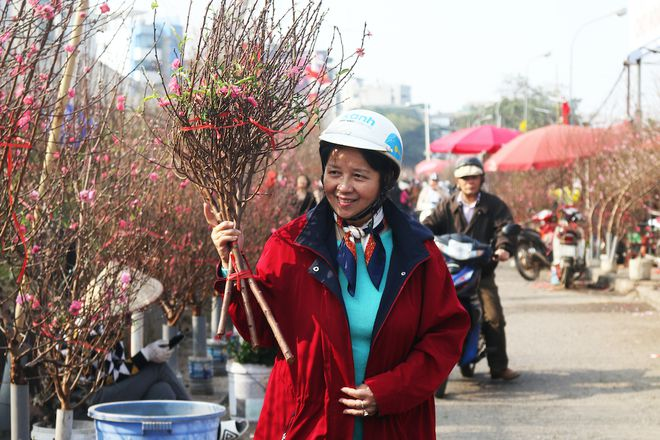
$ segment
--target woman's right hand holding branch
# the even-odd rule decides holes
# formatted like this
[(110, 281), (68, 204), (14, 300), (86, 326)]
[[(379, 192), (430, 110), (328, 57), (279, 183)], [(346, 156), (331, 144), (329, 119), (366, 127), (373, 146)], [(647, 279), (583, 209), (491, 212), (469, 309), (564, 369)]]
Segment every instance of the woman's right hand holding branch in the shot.
[(218, 222), (209, 203), (204, 203), (204, 214), (207, 222), (212, 228), (211, 237), (214, 245), (220, 257), (222, 264), (225, 269), (229, 268), (229, 258), (231, 250), (231, 243), (236, 242), (239, 248), (242, 248), (244, 239), (242, 233), (239, 229), (235, 229), (235, 223), (231, 221), (226, 221)]

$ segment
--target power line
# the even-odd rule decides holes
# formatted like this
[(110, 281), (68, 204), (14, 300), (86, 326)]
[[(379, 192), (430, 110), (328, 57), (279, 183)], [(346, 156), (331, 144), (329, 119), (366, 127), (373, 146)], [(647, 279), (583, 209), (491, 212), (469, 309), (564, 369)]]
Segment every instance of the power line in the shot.
[(616, 89), (616, 88), (621, 80), (626, 69), (625, 65), (621, 70), (617, 78), (606, 97), (601, 104), (597, 109), (591, 116), (589, 119), (589, 124), (591, 124), (593, 120), (597, 117), (604, 107), (607, 102), (611, 97)]

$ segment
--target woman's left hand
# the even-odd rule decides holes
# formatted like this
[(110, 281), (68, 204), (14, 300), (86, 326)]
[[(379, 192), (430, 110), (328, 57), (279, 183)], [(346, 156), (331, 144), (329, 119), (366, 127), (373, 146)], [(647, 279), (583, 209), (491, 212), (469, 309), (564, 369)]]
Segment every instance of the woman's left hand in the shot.
[(345, 387), (341, 388), (341, 391), (351, 397), (338, 399), (340, 403), (346, 406), (342, 414), (344, 414), (362, 417), (375, 416), (378, 412), (378, 407), (374, 396), (369, 387), (365, 384), (362, 384), (356, 388)]

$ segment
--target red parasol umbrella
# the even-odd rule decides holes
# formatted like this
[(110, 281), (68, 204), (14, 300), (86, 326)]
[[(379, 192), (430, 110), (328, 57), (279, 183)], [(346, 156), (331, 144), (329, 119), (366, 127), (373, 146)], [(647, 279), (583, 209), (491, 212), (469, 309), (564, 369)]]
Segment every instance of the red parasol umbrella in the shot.
[(505, 143), (518, 136), (519, 132), (514, 130), (488, 125), (483, 125), (459, 130), (433, 141), (430, 145), (431, 152), (443, 153), (466, 154), (491, 153), (495, 152)]
[(518, 171), (556, 167), (564, 165), (578, 158), (589, 156), (598, 152), (601, 148), (596, 139), (596, 130), (591, 128), (567, 125), (551, 125), (532, 130), (519, 136), (506, 144), (497, 152), (486, 161), (485, 166), (486, 171)]
[(449, 161), (438, 159), (429, 159), (420, 161), (419, 163), (415, 165), (415, 175), (419, 176), (428, 175), (434, 173), (440, 173), (448, 167)]

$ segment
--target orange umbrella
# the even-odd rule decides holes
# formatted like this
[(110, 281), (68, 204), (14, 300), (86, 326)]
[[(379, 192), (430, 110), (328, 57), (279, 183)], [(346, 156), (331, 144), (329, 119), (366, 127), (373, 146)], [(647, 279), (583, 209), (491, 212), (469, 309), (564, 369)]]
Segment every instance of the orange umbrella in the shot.
[(590, 156), (598, 152), (601, 148), (596, 139), (596, 130), (591, 128), (567, 125), (550, 125), (526, 132), (507, 143), (487, 160), (484, 166), (487, 171), (519, 171), (557, 167), (567, 164), (578, 158)]

